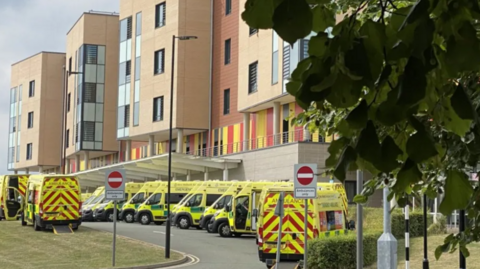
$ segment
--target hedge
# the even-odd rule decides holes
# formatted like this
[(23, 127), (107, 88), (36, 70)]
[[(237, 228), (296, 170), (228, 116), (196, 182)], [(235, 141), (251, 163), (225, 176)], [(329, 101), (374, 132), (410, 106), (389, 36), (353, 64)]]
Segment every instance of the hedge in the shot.
[[(308, 242), (308, 268), (313, 269), (356, 269), (356, 233), (352, 232), (347, 235), (338, 236), (326, 238), (315, 239)], [(364, 265), (367, 266), (374, 264), (377, 260), (377, 241), (381, 234), (382, 233), (366, 233), (363, 238), (364, 256)]]
[[(383, 208), (378, 208), (364, 207), (363, 214), (363, 223), (365, 231), (378, 232), (383, 232)], [(401, 239), (405, 237), (405, 217), (401, 209), (394, 209), (391, 215), (391, 221), (392, 233), (397, 239)], [(409, 216), (410, 220), (410, 237), (418, 237), (423, 236), (423, 212), (419, 210), (413, 211), (415, 212), (410, 212)], [(356, 223), (356, 206), (350, 206), (349, 209), (350, 217), (349, 215), (349, 220), (354, 220)], [(430, 226), (433, 222), (433, 216), (428, 213), (427, 221), (427, 225)]]

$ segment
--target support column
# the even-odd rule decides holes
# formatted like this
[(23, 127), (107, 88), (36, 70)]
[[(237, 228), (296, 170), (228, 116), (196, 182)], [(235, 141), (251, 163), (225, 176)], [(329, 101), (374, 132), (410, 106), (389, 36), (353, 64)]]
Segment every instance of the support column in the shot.
[(177, 135), (176, 152), (179, 153), (183, 153), (183, 146), (184, 140), (183, 133), (183, 129), (177, 129)]
[(192, 171), (188, 170), (187, 171), (186, 181), (191, 181), (191, 172)]
[(18, 170), (14, 170), (14, 174), (18, 174)]
[(223, 170), (223, 181), (229, 181), (229, 169), (225, 168)]
[(247, 151), (249, 150), (250, 136), (250, 113), (248, 112), (244, 113), (243, 114), (243, 122), (244, 126), (243, 131), (243, 151)]
[(204, 181), (207, 181), (209, 178), (209, 174), (208, 167), (205, 167), (204, 177)]
[(88, 170), (90, 165), (88, 164), (90, 164), (89, 153), (90, 152), (86, 151), (84, 153), (84, 164), (85, 170)]
[(80, 157), (79, 155), (75, 155), (75, 172), (79, 172), (80, 170)]
[(39, 173), (42, 174), (43, 174), (43, 167), (41, 166), (39, 166)]
[(273, 119), (273, 123), (274, 145), (277, 145), (281, 143), (281, 135), (282, 137), (280, 130), (280, 111), (281, 107), (279, 102), (274, 102)]
[(25, 174), (29, 174), (29, 169), (27, 169), (29, 168), (25, 169)]
[(383, 192), (384, 216), (383, 224), (384, 228), (384, 232), (378, 240), (377, 243), (377, 264), (378, 268), (387, 269), (397, 269), (397, 241), (391, 232), (391, 223), (390, 204), (388, 198), (389, 191), (387, 187), (384, 187)]
[(71, 166), (70, 168), (71, 164), (71, 160), (67, 158), (65, 161), (65, 165), (66, 165), (65, 169), (65, 173), (68, 174), (72, 173), (71, 172)]
[(125, 159), (126, 161), (130, 161), (131, 159), (131, 140), (127, 140), (126, 143)]
[(155, 152), (155, 142), (154, 135), (150, 135), (149, 138), (149, 152), (148, 157), (150, 157), (154, 156)]

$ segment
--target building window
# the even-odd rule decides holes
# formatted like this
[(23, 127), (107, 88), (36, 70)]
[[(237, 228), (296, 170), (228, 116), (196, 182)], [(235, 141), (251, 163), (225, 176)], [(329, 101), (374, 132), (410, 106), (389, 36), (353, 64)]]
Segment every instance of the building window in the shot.
[(141, 35), (142, 31), (142, 13), (140, 12), (136, 14), (136, 36), (137, 36)]
[(232, 8), (232, 1), (230, 0), (225, 0), (225, 15), (227, 15), (231, 14)]
[(255, 34), (259, 31), (258, 30), (250, 27), (249, 30), (249, 34), (250, 36)]
[(35, 93), (35, 81), (33, 80), (34, 81), (30, 81), (29, 86), (29, 97), (33, 97)]
[(164, 49), (160, 49), (162, 50), (155, 51), (154, 58), (155, 56), (154, 63), (154, 74), (159, 74), (164, 73), (164, 54), (165, 50)]
[(227, 39), (226, 41), (225, 39), (225, 45), (224, 60), (224, 64), (226, 65), (230, 63), (231, 59), (231, 39)]
[(309, 40), (307, 39), (303, 39), (302, 41), (301, 39), (300, 54), (300, 61), (304, 59), (309, 57), (308, 50)]
[(225, 91), (224, 89), (224, 95), (223, 114), (226, 115), (230, 113), (230, 89), (226, 89)]
[(251, 64), (250, 63), (248, 73), (249, 71), (248, 77), (249, 81), (248, 88), (248, 93), (253, 93), (257, 91), (257, 74), (258, 62), (255, 62)]
[(83, 101), (87, 103), (95, 103), (96, 101), (96, 92), (97, 84), (95, 83), (85, 83), (84, 90), (84, 94)]
[(68, 148), (70, 143), (69, 142), (70, 130), (68, 129), (66, 130), (65, 141), (65, 148)]
[(130, 105), (125, 105), (125, 112), (124, 125), (125, 127), (129, 127), (130, 125)]
[(86, 48), (86, 64), (97, 64), (98, 47), (95, 45), (87, 45)]
[(279, 75), (278, 77), (279, 69), (279, 58), (278, 60), (279, 47), (278, 45), (279, 41), (278, 36), (274, 30), (272, 30), (272, 77), (272, 85), (278, 83)]
[(27, 126), (28, 129), (33, 128), (34, 120), (34, 112), (29, 112), (28, 115), (28, 126), (27, 124), (28, 128)]
[(132, 38), (132, 17), (129, 17), (127, 20), (127, 40)]
[(164, 2), (157, 5), (156, 4), (155, 11), (155, 28), (161, 27), (165, 25), (166, 23), (166, 3)]
[(125, 83), (130, 83), (131, 79), (131, 60), (130, 60), (126, 62), (126, 79)]
[(26, 158), (27, 160), (31, 160), (32, 158), (32, 152), (33, 150), (32, 143), (28, 143), (27, 145), (26, 152)]
[(89, 141), (94, 142), (95, 140), (95, 122), (89, 122), (85, 121), (84, 123), (83, 121), (83, 136), (82, 141)]
[(68, 93), (67, 98), (67, 112), (70, 112), (71, 98), (71, 93)]
[(72, 57), (70, 57), (69, 60), (69, 67), (68, 71), (71, 72), (72, 70)]
[(162, 121), (163, 119), (163, 110), (164, 98), (162, 95), (161, 97), (157, 97), (153, 99), (153, 121)]

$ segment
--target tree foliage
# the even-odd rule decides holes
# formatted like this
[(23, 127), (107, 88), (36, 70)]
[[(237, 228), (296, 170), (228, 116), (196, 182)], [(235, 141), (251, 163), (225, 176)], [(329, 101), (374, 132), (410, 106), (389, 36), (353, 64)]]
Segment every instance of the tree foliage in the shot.
[[(468, 177), (480, 159), (480, 98), (479, 94), (480, 42), (477, 36), (477, 22), (480, 18), (479, 0), (421, 0), (415, 1), (375, 0), (247, 0), (242, 17), (251, 28), (275, 30), (282, 39), (293, 45), (298, 40), (314, 32), (309, 42), (309, 56), (299, 63), (286, 86), (288, 91), (305, 111), (295, 120), (329, 135), (337, 133), (341, 137), (330, 144), (326, 165), (336, 178), (343, 181), (348, 170), (362, 169), (372, 173), (375, 178), (365, 183), (363, 192), (355, 198), (357, 202), (365, 202), (375, 189), (387, 186), (392, 190), (390, 199), (395, 199), (400, 207), (405, 206), (410, 196), (423, 192), (433, 198), (440, 194), (445, 194), (439, 210), (446, 215), (457, 209), (467, 209), (469, 221), (466, 232), (449, 236), (436, 252), (437, 259), (443, 252), (459, 249), (468, 257), (467, 243), (480, 240), (480, 189), (469, 182)], [(325, 32), (328, 27), (332, 27), (331, 36)]]

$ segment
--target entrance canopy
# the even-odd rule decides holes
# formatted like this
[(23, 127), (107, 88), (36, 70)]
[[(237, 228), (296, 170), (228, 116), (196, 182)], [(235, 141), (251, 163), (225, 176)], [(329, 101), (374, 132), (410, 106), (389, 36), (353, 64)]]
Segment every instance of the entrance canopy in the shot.
[[(127, 182), (132, 181), (138, 181), (168, 179), (168, 154), (169, 153), (120, 163), (78, 172), (70, 174), (79, 178), (82, 186), (89, 187), (93, 187), (102, 186), (105, 181), (105, 171), (115, 169), (125, 169), (127, 178)], [(223, 180), (228, 180), (228, 170), (233, 169), (238, 167), (242, 160), (236, 159), (215, 158), (196, 156), (177, 153), (172, 153), (172, 177), (176, 177), (180, 176), (190, 180), (192, 174), (204, 174), (204, 179), (209, 179), (208, 173), (223, 170)]]

